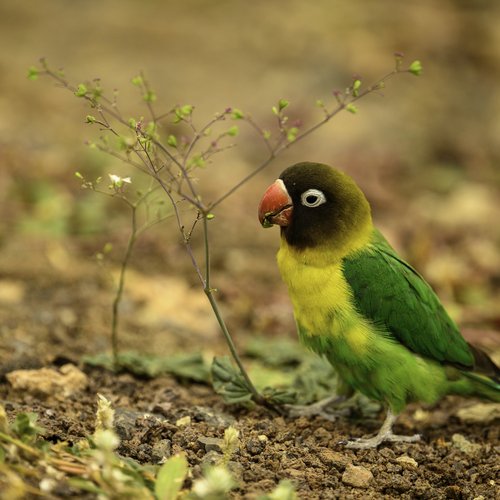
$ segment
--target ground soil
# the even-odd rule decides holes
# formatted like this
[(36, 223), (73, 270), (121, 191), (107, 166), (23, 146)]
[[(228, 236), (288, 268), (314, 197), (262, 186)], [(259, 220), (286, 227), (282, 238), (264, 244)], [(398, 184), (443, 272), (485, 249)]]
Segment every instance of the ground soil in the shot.
[[(216, 453), (203, 438), (220, 438), (230, 423), (240, 431), (241, 443), (230, 464), (239, 485), (232, 498), (255, 498), (260, 493), (271, 490), (281, 479), (292, 479), (300, 498), (315, 499), (338, 498), (498, 498), (498, 483), (500, 439), (498, 421), (464, 423), (457, 417), (457, 410), (476, 403), (458, 398), (447, 398), (434, 408), (408, 407), (399, 420), (395, 431), (405, 434), (421, 433), (423, 441), (413, 444), (383, 444), (376, 450), (358, 451), (346, 449), (342, 443), (347, 438), (375, 432), (382, 422), (383, 414), (372, 418), (340, 417), (334, 422), (318, 417), (295, 419), (279, 416), (263, 408), (248, 408), (226, 405), (209, 385), (181, 381), (173, 377), (139, 378), (127, 373), (116, 374), (101, 368), (89, 367), (81, 362), (81, 355), (108, 349), (107, 324), (112, 287), (94, 263), (84, 259), (54, 273), (44, 262), (50, 245), (38, 242), (39, 250), (25, 267), (16, 266), (16, 261), (25, 259), (20, 250), (4, 253), (10, 259), (9, 272), (3, 267), (3, 274), (10, 284), (11, 296), (4, 292), (4, 299), (12, 302), (2, 309), (1, 367), (3, 375), (15, 369), (62, 365), (68, 363), (79, 365), (89, 377), (89, 387), (66, 398), (45, 397), (23, 391), (14, 391), (4, 378), (0, 384), (0, 397), (10, 417), (24, 411), (37, 412), (46, 439), (52, 442), (66, 441), (72, 445), (94, 431), (97, 392), (106, 396), (116, 409), (116, 426), (121, 439), (120, 454), (143, 463), (158, 463), (165, 457), (180, 451), (186, 452), (195, 478), (200, 475), (203, 464), (211, 461)], [(148, 349), (148, 328), (133, 323), (143, 305), (130, 296), (124, 302), (130, 310), (123, 318), (123, 340), (128, 347)], [(236, 307), (242, 297), (234, 291), (223, 296), (224, 307), (229, 308), (232, 302), (240, 313), (231, 315), (231, 323), (243, 332), (238, 342), (244, 344), (251, 320)], [(274, 324), (268, 319), (267, 327), (270, 334), (293, 325), (288, 314), (276, 312), (288, 308), (285, 297), (273, 297)], [(352, 486), (346, 474), (350, 464), (367, 468), (374, 476), (366, 485)], [(152, 323), (150, 331), (158, 352), (172, 350), (173, 338), (182, 339), (183, 335), (156, 333)], [(63, 483), (52, 492), (54, 498), (82, 497)], [(225, 352), (224, 343), (211, 333), (205, 341), (211, 352)], [(457, 445), (454, 434), (459, 434), (475, 445), (469, 448)], [(254, 297), (257, 312), (265, 302), (255, 288), (249, 295)], [(150, 285), (155, 277), (144, 271), (141, 275)], [(178, 419), (190, 416), (188, 425), (178, 425)], [(164, 335), (163, 348), (158, 335)], [(13, 294), (16, 285), (21, 291)]]

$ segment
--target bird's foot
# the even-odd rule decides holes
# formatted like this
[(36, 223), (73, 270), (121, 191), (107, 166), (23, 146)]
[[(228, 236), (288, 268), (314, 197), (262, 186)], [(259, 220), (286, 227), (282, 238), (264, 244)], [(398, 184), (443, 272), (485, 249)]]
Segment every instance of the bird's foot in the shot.
[(409, 443), (419, 441), (421, 438), (419, 434), (416, 434), (412, 436), (397, 435), (392, 432), (392, 426), (396, 419), (396, 416), (389, 407), (386, 417), (382, 426), (377, 434), (371, 438), (361, 438), (350, 440), (344, 443), (347, 448), (356, 449), (366, 449), (375, 448), (383, 442), (398, 442)]
[(332, 397), (326, 398), (310, 405), (284, 405), (285, 409), (290, 417), (298, 418), (299, 417), (310, 417), (319, 416), (330, 421), (335, 421), (338, 416), (345, 416), (349, 409), (331, 409), (330, 407), (337, 405), (343, 402), (347, 399), (345, 396), (334, 396)]
[(380, 433), (376, 435), (371, 438), (358, 438), (350, 440), (345, 444), (346, 448), (355, 449), (366, 449), (375, 448), (379, 445), (384, 442), (395, 442), (410, 443), (419, 441), (421, 437), (418, 433), (412, 436), (400, 435), (393, 434), (391, 431), (387, 433)]

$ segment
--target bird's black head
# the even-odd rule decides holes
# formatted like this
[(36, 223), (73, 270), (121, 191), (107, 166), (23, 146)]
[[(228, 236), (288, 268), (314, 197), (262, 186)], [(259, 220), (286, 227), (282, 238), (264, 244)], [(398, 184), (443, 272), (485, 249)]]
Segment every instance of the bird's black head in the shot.
[(371, 230), (371, 217), (369, 205), (363, 193), (349, 176), (324, 164), (304, 162), (293, 165), (282, 172), (279, 178), (266, 192), (259, 206), (259, 216), (262, 226), (267, 227), (276, 224), (281, 226), (283, 235), (289, 245), (297, 250), (326, 246), (340, 249), (344, 247), (347, 253), (366, 232)]

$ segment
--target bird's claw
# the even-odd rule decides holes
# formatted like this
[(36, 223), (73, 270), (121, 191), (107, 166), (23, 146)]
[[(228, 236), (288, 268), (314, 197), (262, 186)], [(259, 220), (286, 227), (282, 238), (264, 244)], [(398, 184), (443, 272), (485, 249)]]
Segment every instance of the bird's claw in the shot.
[(366, 449), (375, 448), (379, 445), (384, 442), (393, 442), (410, 443), (419, 441), (421, 437), (418, 433), (412, 436), (400, 435), (396, 435), (391, 432), (389, 433), (380, 435), (380, 433), (371, 438), (357, 438), (346, 441), (339, 442), (347, 448), (354, 449)]

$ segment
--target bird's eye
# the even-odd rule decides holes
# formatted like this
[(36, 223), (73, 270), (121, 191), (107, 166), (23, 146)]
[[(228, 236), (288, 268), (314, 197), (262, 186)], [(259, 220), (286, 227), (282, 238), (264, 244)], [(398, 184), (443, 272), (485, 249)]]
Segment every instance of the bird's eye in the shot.
[(310, 189), (301, 194), (301, 202), (304, 206), (312, 208), (322, 205), (326, 202), (326, 198), (323, 192), (317, 189)]

